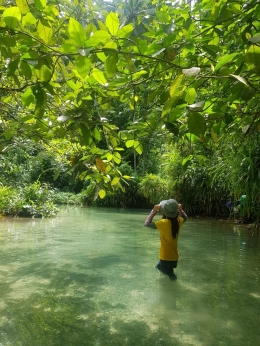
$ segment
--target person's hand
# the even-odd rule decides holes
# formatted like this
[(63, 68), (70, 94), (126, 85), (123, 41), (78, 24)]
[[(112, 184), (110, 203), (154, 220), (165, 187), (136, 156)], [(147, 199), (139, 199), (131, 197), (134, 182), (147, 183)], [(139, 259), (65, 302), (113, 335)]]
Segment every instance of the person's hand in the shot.
[(160, 210), (160, 205), (158, 204), (159, 205), (154, 205), (153, 209), (156, 213), (157, 212)]
[(181, 211), (182, 209), (182, 205), (180, 204), (178, 204), (178, 211)]

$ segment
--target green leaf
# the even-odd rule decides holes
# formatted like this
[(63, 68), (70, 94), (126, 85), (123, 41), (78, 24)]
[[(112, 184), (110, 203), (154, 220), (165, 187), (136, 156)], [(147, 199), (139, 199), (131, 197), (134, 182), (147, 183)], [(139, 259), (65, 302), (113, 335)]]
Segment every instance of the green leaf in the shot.
[(101, 43), (106, 43), (111, 40), (111, 35), (106, 31), (102, 30), (98, 30), (85, 42), (85, 45), (89, 47), (95, 47), (99, 45)]
[(115, 152), (113, 156), (113, 159), (116, 164), (120, 164), (121, 162), (121, 155), (117, 152)]
[(49, 44), (52, 38), (53, 32), (52, 33), (52, 28), (50, 27), (48, 22), (46, 20), (42, 19), (38, 22), (37, 30), (39, 37), (47, 44)]
[(85, 31), (83, 27), (78, 21), (71, 17), (69, 21), (68, 32), (71, 40), (75, 42), (78, 46), (83, 47), (86, 39), (86, 35)]
[(22, 75), (28, 79), (30, 79), (32, 76), (32, 71), (30, 67), (26, 62), (22, 61), (20, 63), (20, 69), (21, 75)]
[(19, 8), (17, 7), (8, 7), (3, 13), (3, 19), (6, 24), (7, 27), (14, 29), (17, 27), (21, 19), (21, 12)]
[(185, 157), (182, 162), (182, 166), (185, 166), (187, 162), (192, 160), (193, 159), (193, 155), (188, 155), (190, 156)]
[(132, 80), (137, 80), (138, 79), (142, 76), (147, 74), (148, 72), (144, 70), (140, 70), (142, 71), (139, 71), (135, 73), (132, 74)]
[(105, 77), (103, 72), (100, 70), (96, 68), (94, 68), (92, 74), (92, 75), (97, 82), (102, 85), (106, 85), (107, 83), (107, 81)]
[(98, 141), (102, 140), (101, 139), (101, 134), (97, 126), (96, 126), (92, 132), (94, 138)]
[(251, 45), (247, 51), (246, 54), (245, 59), (247, 63), (253, 64), (257, 66), (260, 66), (260, 47), (257, 45)]
[(115, 13), (111, 12), (111, 14), (110, 12), (106, 18), (106, 26), (111, 34), (113, 36), (117, 34), (119, 27), (119, 21), (118, 17)]
[(77, 71), (82, 78), (84, 78), (89, 74), (91, 67), (91, 63), (90, 59), (83, 56), (78, 56), (80, 57), (77, 57), (75, 65), (77, 70)]
[(112, 77), (115, 73), (117, 69), (118, 55), (117, 53), (110, 53), (106, 59), (105, 64), (105, 70), (106, 74), (108, 77)]
[(186, 90), (184, 98), (187, 103), (192, 104), (193, 104), (196, 98), (196, 92), (195, 88), (190, 88)]
[(114, 177), (111, 183), (112, 187), (114, 185), (117, 185), (119, 183), (120, 179), (119, 177), (115, 177), (115, 179)]
[(30, 10), (30, 9), (28, 4), (26, 0), (16, 0), (16, 4), (20, 10), (22, 14), (26, 14), (31, 11)]
[(133, 24), (129, 24), (125, 26), (124, 26), (118, 30), (117, 34), (115, 35), (119, 38), (127, 38), (134, 29), (134, 28)]
[(170, 88), (170, 97), (173, 97), (179, 94), (180, 92), (180, 87), (184, 77), (184, 75), (182, 74), (178, 76), (171, 85)]
[(52, 71), (46, 64), (44, 60), (40, 60), (39, 63), (35, 69), (35, 72), (40, 81), (50, 81), (52, 75)]
[(156, 10), (156, 16), (159, 21), (159, 22), (166, 23), (170, 23), (171, 21), (171, 17), (168, 12), (160, 10)]
[(81, 123), (80, 126), (81, 131), (83, 136), (84, 144), (88, 146), (89, 145), (92, 143), (92, 138), (91, 133), (89, 129), (85, 124)]
[(127, 148), (129, 148), (133, 146), (135, 141), (133, 140), (127, 140), (129, 141), (125, 141), (127, 142), (125, 143)]
[(41, 11), (46, 7), (47, 1), (48, 0), (34, 0), (34, 3), (36, 7), (39, 11)]
[(15, 134), (16, 136), (17, 131), (13, 129), (9, 129), (3, 132), (3, 133), (6, 139), (6, 140), (10, 140)]
[(103, 199), (106, 195), (106, 191), (104, 189), (100, 189), (102, 190), (99, 190), (98, 194), (101, 199)]
[(26, 107), (27, 107), (32, 103), (34, 103), (35, 99), (35, 97), (31, 88), (27, 88), (25, 92), (23, 93), (22, 98), (22, 104)]
[(14, 61), (10, 61), (10, 63), (8, 65), (7, 72), (7, 76), (9, 77), (14, 76), (15, 72), (18, 67), (19, 60), (12, 60)]
[(203, 116), (197, 113), (190, 113), (188, 116), (188, 128), (190, 132), (191, 133), (199, 137), (204, 135), (206, 128), (205, 120)]
[(222, 67), (226, 64), (232, 61), (233, 59), (237, 54), (238, 53), (231, 53), (233, 54), (229, 54), (222, 57), (219, 61), (215, 67), (215, 71), (219, 70)]
[(31, 12), (28, 12), (24, 17), (23, 15), (22, 21), (22, 25), (26, 26), (30, 26), (36, 24), (36, 22), (37, 22), (35, 17), (33, 16)]
[(143, 153), (143, 148), (142, 144), (138, 141), (134, 141), (134, 148), (136, 152), (140, 155)]

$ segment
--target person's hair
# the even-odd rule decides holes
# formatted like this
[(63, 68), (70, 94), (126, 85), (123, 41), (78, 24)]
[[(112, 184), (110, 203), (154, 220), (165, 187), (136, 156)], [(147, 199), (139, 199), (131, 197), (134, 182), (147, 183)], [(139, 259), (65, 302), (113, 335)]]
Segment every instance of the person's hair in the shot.
[(169, 219), (171, 222), (171, 227), (172, 235), (173, 239), (176, 239), (177, 234), (178, 235), (180, 227), (178, 217), (173, 218), (167, 217), (164, 215), (163, 214), (163, 219)]

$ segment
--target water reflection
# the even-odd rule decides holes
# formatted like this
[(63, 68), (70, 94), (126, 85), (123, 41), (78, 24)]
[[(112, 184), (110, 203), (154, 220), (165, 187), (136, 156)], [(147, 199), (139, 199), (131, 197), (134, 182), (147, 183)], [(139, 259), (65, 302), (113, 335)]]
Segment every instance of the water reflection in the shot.
[(134, 345), (155, 346), (202, 345), (250, 345), (257, 346), (259, 339), (259, 311), (260, 295), (259, 274), (260, 264), (259, 238), (253, 237), (241, 226), (198, 220), (191, 220), (183, 227), (179, 242), (180, 260), (176, 273), (179, 279), (174, 283), (158, 272), (154, 267), (157, 261), (159, 246), (158, 232), (142, 226), (148, 211), (118, 210), (77, 208), (65, 208), (58, 218), (51, 220), (0, 220), (0, 346), (52, 345), (59, 346)]

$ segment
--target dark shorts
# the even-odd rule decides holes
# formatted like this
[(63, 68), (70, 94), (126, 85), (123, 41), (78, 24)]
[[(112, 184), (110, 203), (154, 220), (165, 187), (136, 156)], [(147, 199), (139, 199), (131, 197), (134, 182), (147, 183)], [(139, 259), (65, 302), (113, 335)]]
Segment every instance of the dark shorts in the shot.
[(171, 275), (173, 272), (174, 268), (176, 268), (178, 263), (178, 261), (171, 261), (159, 260), (159, 261), (155, 267), (163, 273), (167, 275)]

